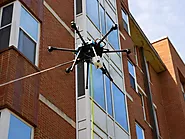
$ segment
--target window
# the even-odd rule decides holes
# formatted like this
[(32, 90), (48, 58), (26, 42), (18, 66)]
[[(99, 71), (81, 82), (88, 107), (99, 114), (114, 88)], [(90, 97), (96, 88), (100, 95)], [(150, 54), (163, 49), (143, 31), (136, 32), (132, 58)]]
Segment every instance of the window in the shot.
[(78, 14), (82, 13), (82, 0), (76, 0), (76, 14)]
[(122, 14), (123, 26), (125, 30), (129, 33), (129, 27), (128, 14), (124, 11), (126, 10), (121, 9), (123, 10), (121, 10)]
[(32, 129), (32, 128), (23, 122), (19, 119), (15, 117), (15, 116), (11, 114), (10, 117), (10, 123), (9, 128), (8, 139), (31, 139)]
[[(126, 107), (125, 96), (123, 92), (113, 83), (109, 80), (109, 78), (102, 74), (101, 70), (97, 70), (93, 65), (91, 65), (90, 70), (90, 90), (91, 96), (98, 105), (103, 108), (105, 113), (106, 113), (112, 118), (123, 128), (128, 132), (128, 127), (127, 114)], [(105, 97), (106, 95), (106, 99)]]
[(12, 4), (10, 5), (9, 5), (5, 7), (1, 8), (1, 13), (2, 13), (0, 25), (0, 50), (1, 50), (8, 47), (9, 46), (10, 36), (10, 35), (12, 20), (13, 4)]
[(137, 139), (145, 139), (144, 134), (144, 130), (140, 127), (142, 126), (139, 126), (136, 122), (136, 131)]
[(146, 120), (146, 114), (145, 107), (144, 96), (141, 92), (140, 94), (140, 90), (138, 93), (140, 97), (141, 101), (141, 103), (143, 114), (144, 120)]
[[(39, 36), (39, 22), (22, 6), (21, 6), (20, 2), (17, 1), (13, 3), (1, 8), (2, 18), (1, 16), (0, 29), (0, 49), (3, 49), (13, 45), (19, 49), (19, 51), (23, 53), (32, 63), (37, 64), (38, 62), (38, 57), (37, 52), (38, 54)], [(14, 12), (14, 16), (12, 15)]]
[(87, 7), (86, 8), (88, 17), (89, 17), (98, 29), (100, 29), (99, 18), (98, 5), (98, 1), (96, 0), (87, 0), (86, 3), (87, 3)]
[(7, 139), (33, 139), (34, 133), (34, 128), (30, 125), (18, 117), (16, 116), (11, 112), (8, 109), (4, 109), (0, 111), (1, 114), (0, 119), (0, 125), (2, 125), (4, 126), (0, 126), (0, 132), (1, 134), (0, 138)]
[(104, 36), (106, 34), (106, 30), (105, 17), (105, 10), (101, 4), (100, 7), (100, 12), (101, 26), (101, 31)]
[(129, 72), (130, 80), (131, 87), (135, 90), (136, 90), (136, 79), (135, 68), (133, 64), (128, 60), (128, 68)]
[(184, 87), (182, 83), (180, 83), (181, 87), (181, 90), (185, 101), (185, 94)]

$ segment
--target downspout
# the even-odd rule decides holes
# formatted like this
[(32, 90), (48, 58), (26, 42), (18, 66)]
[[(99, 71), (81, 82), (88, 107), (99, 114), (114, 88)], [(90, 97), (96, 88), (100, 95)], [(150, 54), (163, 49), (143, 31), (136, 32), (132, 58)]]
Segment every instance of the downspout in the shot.
[(158, 129), (156, 123), (155, 110), (153, 104), (152, 96), (151, 87), (149, 81), (149, 76), (148, 78), (149, 73), (148, 72), (146, 63), (144, 54), (144, 50), (143, 47), (140, 47), (141, 58), (142, 62), (142, 67), (144, 74), (144, 84), (145, 88), (148, 98), (149, 113), (151, 118), (151, 122), (153, 130), (153, 137), (154, 139), (158, 139), (158, 132), (159, 134)]

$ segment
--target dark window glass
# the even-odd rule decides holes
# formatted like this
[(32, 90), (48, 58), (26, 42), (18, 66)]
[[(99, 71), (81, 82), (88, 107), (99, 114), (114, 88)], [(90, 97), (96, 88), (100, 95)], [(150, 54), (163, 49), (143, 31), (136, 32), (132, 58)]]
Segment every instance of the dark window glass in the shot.
[(108, 77), (106, 75), (105, 77), (106, 90), (107, 104), (107, 109), (109, 110), (107, 110), (110, 115), (113, 116), (112, 102), (112, 97), (110, 87), (110, 81)]
[(36, 43), (27, 35), (20, 29), (19, 38), (19, 43), (18, 48), (29, 60), (33, 63), (35, 63), (35, 59), (36, 47)]
[(11, 23), (12, 19), (13, 5), (14, 4), (12, 4), (4, 8), (3, 9), (2, 16), (1, 27), (5, 26), (6, 25)]
[(89, 86), (93, 87), (91, 89), (91, 96), (95, 98), (94, 99), (104, 110), (105, 108), (105, 101), (103, 81), (103, 76), (101, 70), (96, 69), (95, 66), (92, 66), (92, 84)]
[(101, 20), (101, 30), (102, 34), (106, 34), (105, 20), (105, 12), (104, 8), (100, 5), (100, 14), (101, 18), (100, 16)]
[(136, 125), (136, 131), (137, 139), (144, 139), (144, 132), (142, 128), (137, 124)]
[(99, 30), (100, 28), (99, 20), (98, 7), (98, 1), (96, 0), (88, 0), (86, 1), (87, 3), (87, 7), (86, 8), (88, 17), (89, 17)]
[(127, 132), (128, 130), (127, 118), (126, 109), (125, 100), (125, 96), (113, 83), (112, 88), (114, 96), (114, 105), (115, 115), (115, 119)]
[(135, 78), (133, 78), (133, 76), (129, 74), (130, 78), (130, 82), (131, 86), (135, 91), (136, 89), (135, 82)]
[(8, 139), (31, 139), (31, 130), (32, 130), (30, 126), (27, 125), (23, 122), (14, 116), (12, 114), (10, 117), (10, 123), (9, 130)]
[(78, 14), (82, 13), (82, 0), (76, 0), (76, 14)]
[(84, 79), (84, 63), (80, 62), (77, 66), (77, 73), (78, 87), (78, 97), (85, 95), (85, 91), (84, 84), (85, 86)]
[[(112, 31), (108, 36), (108, 39), (110, 43), (115, 49), (119, 49), (118, 36), (118, 30), (116, 30)], [(110, 17), (106, 14), (107, 27), (107, 31), (108, 29), (109, 31), (112, 26), (113, 24), (114, 26), (114, 24)]]
[(0, 30), (0, 50), (4, 49), (5, 48), (9, 47), (9, 43), (10, 35), (11, 26), (7, 26), (9, 27), (6, 27)]

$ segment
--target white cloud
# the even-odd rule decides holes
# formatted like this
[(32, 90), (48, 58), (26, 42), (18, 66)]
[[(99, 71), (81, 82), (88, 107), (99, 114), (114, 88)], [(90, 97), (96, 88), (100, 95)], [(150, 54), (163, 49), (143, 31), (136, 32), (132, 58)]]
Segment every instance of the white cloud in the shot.
[(169, 37), (174, 45), (174, 46), (185, 63), (185, 35), (185, 7), (184, 9), (185, 1), (183, 0), (133, 0), (129, 0), (130, 10), (133, 15), (140, 26), (143, 30), (150, 41), (156, 40), (162, 37), (163, 36), (169, 36)]

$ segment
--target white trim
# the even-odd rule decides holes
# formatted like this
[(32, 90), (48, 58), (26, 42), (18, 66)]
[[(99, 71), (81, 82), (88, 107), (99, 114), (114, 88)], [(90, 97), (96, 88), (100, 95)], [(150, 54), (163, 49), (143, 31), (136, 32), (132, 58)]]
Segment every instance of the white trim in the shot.
[[(125, 40), (126, 40), (125, 36), (123, 35), (121, 31), (119, 31), (120, 36)], [(121, 44), (120, 43), (120, 45), (121, 45)]]
[(57, 20), (58, 22), (59, 20), (59, 24), (60, 22), (62, 26), (70, 33), (73, 38), (75, 38), (75, 34), (73, 32), (67, 25), (57, 14), (49, 5), (45, 0), (44, 1), (44, 5), (48, 10)]
[(47, 106), (54, 112), (61, 117), (67, 122), (74, 128), (76, 128), (76, 123), (69, 117), (57, 107), (43, 96), (44, 95), (39, 94), (39, 100)]
[(140, 86), (138, 83), (137, 86), (142, 93), (147, 97), (146, 93), (144, 91)]

